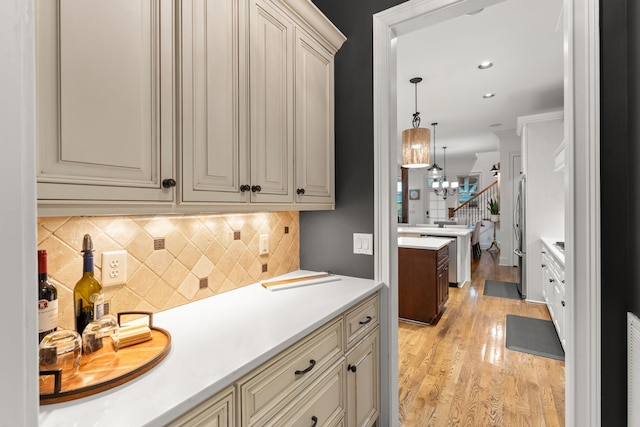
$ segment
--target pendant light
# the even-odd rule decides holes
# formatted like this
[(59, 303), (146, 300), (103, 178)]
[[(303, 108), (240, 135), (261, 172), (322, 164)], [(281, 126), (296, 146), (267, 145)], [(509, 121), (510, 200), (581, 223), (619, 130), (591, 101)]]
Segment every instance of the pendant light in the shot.
[(415, 111), (412, 122), (413, 127), (402, 132), (402, 167), (409, 168), (420, 168), (429, 166), (430, 160), (429, 143), (430, 145), (430, 131), (426, 128), (420, 128), (420, 117), (417, 108), (417, 84), (421, 82), (423, 78), (417, 77), (410, 79), (410, 83), (415, 84)]
[(435, 180), (441, 177), (443, 169), (437, 164), (436, 159), (436, 135), (435, 126), (439, 124), (436, 122), (430, 124), (433, 126), (433, 150), (434, 156), (433, 163), (428, 169), (428, 177)]

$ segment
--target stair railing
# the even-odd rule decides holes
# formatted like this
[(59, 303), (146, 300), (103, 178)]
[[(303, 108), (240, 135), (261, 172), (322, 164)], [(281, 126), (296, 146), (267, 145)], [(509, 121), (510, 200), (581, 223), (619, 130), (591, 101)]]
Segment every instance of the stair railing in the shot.
[(468, 200), (456, 208), (449, 208), (449, 219), (457, 218), (459, 224), (467, 224), (471, 225), (481, 220), (490, 220), (490, 213), (488, 209), (488, 204), (491, 199), (499, 200), (499, 190), (498, 181), (495, 181)]

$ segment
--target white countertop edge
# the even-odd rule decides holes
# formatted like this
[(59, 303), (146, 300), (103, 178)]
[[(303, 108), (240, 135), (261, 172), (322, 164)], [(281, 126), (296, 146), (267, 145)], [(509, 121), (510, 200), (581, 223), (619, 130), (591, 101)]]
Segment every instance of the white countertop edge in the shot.
[(419, 249), (434, 250), (438, 250), (447, 245), (455, 239), (442, 238), (440, 237), (398, 237), (398, 247), (401, 248)]
[(559, 249), (555, 244), (556, 242), (565, 240), (562, 238), (557, 238), (541, 237), (541, 240), (544, 245), (549, 251), (561, 264), (564, 268), (565, 263), (565, 259), (564, 252)]
[[(154, 314), (154, 325), (167, 330), (172, 336), (172, 347), (165, 360), (145, 374), (116, 388), (77, 400), (40, 407), (39, 426), (111, 426), (134, 425), (156, 426), (168, 423), (227, 387), (321, 326), (378, 291), (384, 284), (370, 280), (338, 275), (340, 281), (303, 286), (275, 292), (265, 289), (258, 283)], [(315, 273), (306, 271), (298, 271), (278, 277), (287, 278)], [(217, 328), (221, 325), (234, 324), (234, 328)], [(195, 333), (193, 329), (195, 323), (203, 330)], [(224, 351), (205, 352), (225, 346)], [(198, 340), (204, 335), (210, 340)], [(210, 344), (214, 340), (219, 340), (220, 344)]]
[(428, 227), (406, 226), (399, 226), (397, 230), (398, 233), (418, 233), (427, 235), (438, 236), (445, 236), (460, 237), (469, 236), (473, 232), (473, 228), (444, 228)]

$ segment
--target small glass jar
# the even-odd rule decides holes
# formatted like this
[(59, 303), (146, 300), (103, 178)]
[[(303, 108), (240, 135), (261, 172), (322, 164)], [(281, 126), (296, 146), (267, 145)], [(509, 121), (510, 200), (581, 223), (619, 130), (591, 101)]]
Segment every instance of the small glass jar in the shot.
[(85, 328), (82, 335), (82, 350), (84, 355), (92, 364), (105, 364), (112, 363), (116, 357), (116, 353), (119, 349), (119, 326), (115, 317), (111, 315), (106, 315), (101, 318), (90, 322)]
[(39, 344), (39, 367), (41, 371), (61, 370), (62, 381), (66, 380), (75, 376), (80, 366), (82, 354), (81, 351), (81, 339), (79, 334), (72, 330), (65, 330), (63, 329), (47, 334)]

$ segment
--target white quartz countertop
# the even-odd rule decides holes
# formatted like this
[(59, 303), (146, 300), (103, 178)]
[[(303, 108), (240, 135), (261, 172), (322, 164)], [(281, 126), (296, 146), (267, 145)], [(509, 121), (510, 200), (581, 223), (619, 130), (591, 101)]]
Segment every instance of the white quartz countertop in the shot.
[(424, 249), (433, 250), (437, 250), (449, 244), (453, 239), (442, 238), (436, 237), (398, 237), (398, 247), (407, 248)]
[(433, 236), (447, 236), (451, 237), (466, 236), (471, 234), (473, 230), (472, 228), (444, 228), (428, 227), (406, 226), (398, 226), (398, 233), (418, 233)]
[(553, 257), (554, 256), (560, 263), (564, 268), (565, 262), (565, 258), (564, 251), (559, 248), (555, 243), (559, 241), (564, 241), (564, 238), (557, 238), (541, 237), (541, 240), (547, 248)]
[[(91, 396), (63, 403), (40, 406), (39, 426), (157, 426), (164, 425), (204, 401), (347, 309), (380, 289), (382, 285), (376, 281), (335, 275), (338, 280), (276, 290), (265, 289), (258, 283), (162, 312), (153, 315), (154, 325), (168, 331), (172, 338), (171, 351), (160, 364), (138, 378), (110, 390)], [(308, 271), (299, 271), (278, 277), (286, 278), (315, 274)]]

